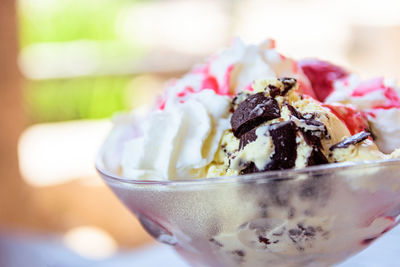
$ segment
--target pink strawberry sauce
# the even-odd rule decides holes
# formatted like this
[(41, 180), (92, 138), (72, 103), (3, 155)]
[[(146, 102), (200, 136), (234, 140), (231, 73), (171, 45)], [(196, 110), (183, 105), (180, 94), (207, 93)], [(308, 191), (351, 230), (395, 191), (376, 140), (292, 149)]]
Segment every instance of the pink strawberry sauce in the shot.
[(317, 100), (323, 102), (326, 98), (334, 89), (333, 85), (334, 81), (344, 78), (348, 76), (348, 72), (342, 68), (338, 66), (332, 64), (328, 62), (315, 59), (308, 59), (299, 61), (299, 65), (304, 73), (310, 81), (313, 89), (316, 96)]
[(368, 125), (366, 115), (363, 113), (358, 111), (354, 108), (350, 106), (347, 106), (339, 104), (324, 104), (324, 103), (321, 105), (327, 108), (341, 120), (345, 123), (351, 134), (353, 135), (362, 131), (368, 130)]

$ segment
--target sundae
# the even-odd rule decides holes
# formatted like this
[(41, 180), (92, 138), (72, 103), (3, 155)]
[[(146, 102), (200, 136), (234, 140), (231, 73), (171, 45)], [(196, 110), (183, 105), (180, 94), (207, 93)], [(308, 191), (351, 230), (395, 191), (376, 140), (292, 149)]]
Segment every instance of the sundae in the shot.
[(400, 91), (393, 81), (382, 78), (364, 80), (340, 67), (324, 61), (313, 59), (295, 61), (277, 52), (274, 41), (268, 40), (259, 45), (247, 45), (237, 39), (230, 47), (210, 57), (205, 63), (196, 66), (182, 78), (170, 81), (152, 108), (146, 113), (133, 112), (115, 117), (113, 129), (101, 150), (97, 164), (98, 169), (112, 189), (137, 216), (147, 231), (160, 241), (174, 246), (179, 253), (195, 266), (324, 266), (336, 263), (361, 250), (396, 224), (395, 218), (400, 212), (400, 165), (396, 159), (400, 157)]
[[(275, 170), (290, 169), (337, 162), (389, 159), (396, 156), (398, 152), (388, 155), (400, 146), (400, 99), (394, 83), (381, 78), (363, 81), (339, 67), (319, 60), (305, 60), (297, 62), (278, 53), (272, 40), (268, 40), (260, 45), (246, 45), (237, 39), (231, 47), (212, 57), (205, 64), (196, 66), (181, 79), (170, 81), (154, 109), (141, 118), (132, 114), (115, 120), (115, 126), (106, 145), (105, 162), (109, 169), (128, 179), (167, 180), (182, 180), (221, 176), (228, 176)], [(116, 145), (111, 140), (120, 140), (120, 134), (125, 136), (124, 142)]]

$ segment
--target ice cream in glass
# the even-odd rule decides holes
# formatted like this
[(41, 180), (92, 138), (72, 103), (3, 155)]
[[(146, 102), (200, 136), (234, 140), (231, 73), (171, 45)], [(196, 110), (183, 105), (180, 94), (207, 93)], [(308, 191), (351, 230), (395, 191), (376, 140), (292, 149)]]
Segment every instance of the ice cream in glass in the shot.
[(105, 181), (121, 200), (138, 218), (146, 230), (159, 241), (171, 245), (193, 266), (327, 266), (340, 262), (364, 248), (397, 224), (397, 217), (400, 213), (400, 140), (400, 91), (393, 81), (377, 78), (364, 81), (346, 70), (327, 62), (313, 59), (295, 61), (278, 53), (273, 40), (268, 40), (258, 45), (247, 45), (238, 39), (227, 48), (207, 59), (205, 63), (196, 66), (182, 78), (170, 81), (152, 108), (144, 114), (135, 111), (114, 118), (114, 127), (99, 153), (96, 166)]

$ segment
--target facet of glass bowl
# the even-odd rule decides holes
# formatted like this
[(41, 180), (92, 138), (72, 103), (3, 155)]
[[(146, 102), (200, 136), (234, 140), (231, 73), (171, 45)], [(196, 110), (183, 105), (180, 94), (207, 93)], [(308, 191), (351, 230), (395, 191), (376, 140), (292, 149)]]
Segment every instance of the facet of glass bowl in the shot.
[(147, 232), (159, 241), (170, 245), (193, 266), (328, 266), (342, 261), (363, 249), (397, 224), (400, 211), (400, 160), (391, 160), (375, 162), (332, 164), (310, 167), (304, 169), (275, 171), (240, 176), (178, 181), (158, 181), (156, 176), (153, 181), (137, 180), (130, 180), (108, 172), (99, 158), (96, 164), (97, 169), (104, 180), (119, 198), (138, 218)]

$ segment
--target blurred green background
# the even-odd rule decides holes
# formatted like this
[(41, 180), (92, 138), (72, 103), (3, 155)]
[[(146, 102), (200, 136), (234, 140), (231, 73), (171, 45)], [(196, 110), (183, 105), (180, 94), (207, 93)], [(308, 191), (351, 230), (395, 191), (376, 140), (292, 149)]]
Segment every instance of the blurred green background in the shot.
[[(146, 50), (136, 44), (134, 39), (130, 38), (129, 43), (117, 34), (116, 22), (120, 13), (128, 6), (139, 1), (113, 0), (79, 0), (35, 1), (21, 0), (18, 4), (20, 40), (20, 47), (22, 52), (38, 45), (45, 44), (50, 47), (56, 47), (60, 45), (71, 44), (81, 41), (95, 44), (101, 52), (96, 55), (99, 62), (116, 62), (120, 59), (128, 58), (132, 60), (140, 59)], [(26, 74), (23, 88), (26, 111), (30, 123), (48, 122), (91, 118), (103, 118), (108, 117), (116, 111), (127, 110), (139, 104), (133, 100), (144, 93), (140, 83), (140, 79), (136, 82), (135, 87), (130, 86), (135, 76), (124, 74), (90, 73), (77, 73), (69, 77), (57, 77), (57, 75), (46, 75), (45, 70), (43, 75), (39, 78)], [(32, 57), (33, 58), (48, 56), (40, 54)], [(41, 68), (40, 64), (36, 67)]]

